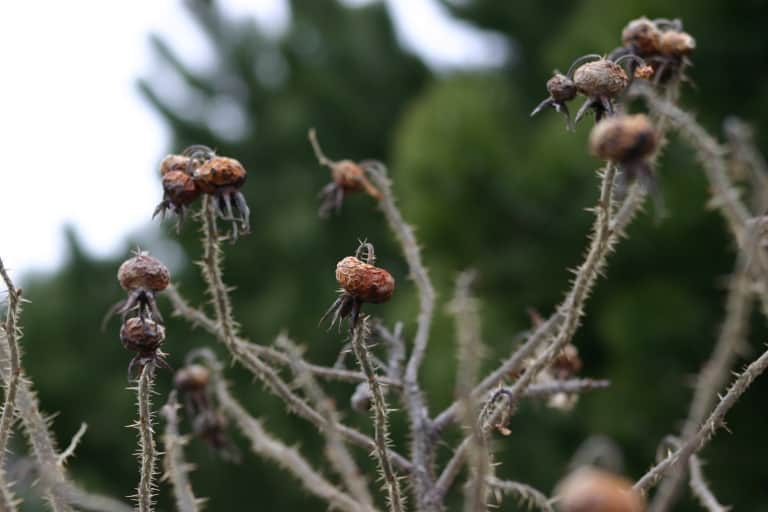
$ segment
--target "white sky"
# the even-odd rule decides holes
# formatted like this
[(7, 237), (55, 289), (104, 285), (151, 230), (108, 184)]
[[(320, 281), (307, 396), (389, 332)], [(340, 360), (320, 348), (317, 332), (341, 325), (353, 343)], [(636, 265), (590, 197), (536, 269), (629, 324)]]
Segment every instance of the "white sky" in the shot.
[[(210, 48), (178, 0), (136, 0), (129, 2), (106, 2), (102, 0), (28, 0), (1, 2), (0, 57), (4, 70), (0, 88), (0, 142), (4, 162), (0, 172), (0, 256), (15, 275), (32, 269), (51, 270), (63, 259), (62, 225), (73, 224), (90, 253), (103, 256), (122, 249), (121, 243), (130, 232), (153, 232), (148, 219), (162, 196), (156, 166), (169, 148), (169, 132), (162, 121), (139, 96), (135, 80), (155, 68), (147, 37), (153, 30), (168, 39), (185, 61), (194, 67), (203, 66), (213, 58)], [(448, 18), (442, 8), (432, 0), (387, 0), (403, 44), (424, 57), (437, 70), (494, 65), (506, 59), (506, 50), (499, 38), (475, 32), (466, 25)], [(285, 0), (227, 0), (221, 3), (229, 15), (252, 15), (269, 31), (277, 35), (291, 17)], [(366, 0), (347, 0), (354, 5)]]

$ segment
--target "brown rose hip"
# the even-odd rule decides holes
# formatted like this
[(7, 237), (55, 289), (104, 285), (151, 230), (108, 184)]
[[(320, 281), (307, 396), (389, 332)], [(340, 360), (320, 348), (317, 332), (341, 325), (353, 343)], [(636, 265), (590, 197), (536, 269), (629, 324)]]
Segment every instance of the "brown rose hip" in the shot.
[(157, 307), (155, 296), (157, 292), (164, 290), (170, 283), (170, 275), (166, 266), (157, 259), (140, 250), (135, 256), (125, 261), (118, 269), (117, 277), (123, 289), (129, 292), (128, 298), (124, 301), (117, 304), (112, 312), (122, 314), (124, 318), (132, 309), (138, 309), (138, 315), (142, 320), (149, 314), (153, 320), (161, 322), (162, 318)]
[(622, 115), (609, 118), (595, 125), (590, 136), (590, 147), (593, 154), (605, 160), (626, 164), (647, 158), (655, 150), (657, 142), (657, 136), (650, 121), (646, 115), (642, 114), (635, 115)]
[(563, 512), (644, 512), (645, 508), (644, 500), (632, 487), (632, 483), (623, 478), (598, 469), (583, 467), (575, 471), (559, 484), (556, 492), (559, 499), (559, 509)]
[(168, 173), (174, 171), (180, 171), (190, 175), (191, 160), (188, 156), (172, 154), (165, 157), (161, 163), (160, 172), (161, 170), (161, 176), (165, 176)]
[[(321, 318), (321, 322), (333, 311), (331, 327), (339, 320), (351, 315), (351, 328), (355, 327), (359, 317), (362, 304), (367, 302), (376, 304), (388, 301), (392, 296), (395, 286), (395, 280), (389, 272), (372, 264), (375, 260), (373, 244), (368, 243), (362, 243), (354, 256), (345, 257), (337, 263), (335, 275), (337, 281), (341, 287), (341, 294)], [(360, 260), (364, 251), (366, 261)]]
[(645, 17), (642, 17), (629, 22), (622, 32), (622, 38), (624, 46), (629, 48), (637, 55), (641, 57), (649, 56), (659, 52), (661, 33), (654, 22)]
[(204, 390), (210, 381), (210, 371), (204, 366), (197, 364), (192, 364), (178, 370), (174, 378), (175, 387), (182, 392), (192, 392)]
[(129, 364), (128, 373), (130, 379), (136, 367), (141, 368), (147, 364), (154, 364), (164, 367), (169, 368), (163, 353), (159, 350), (165, 339), (165, 329), (163, 325), (152, 320), (138, 317), (133, 317), (125, 320), (120, 328), (120, 339), (123, 347), (137, 353)]
[(694, 51), (696, 47), (695, 39), (689, 33), (678, 31), (670, 31), (664, 32), (661, 36), (660, 45), (660, 50), (662, 54), (680, 57), (688, 55)]
[(551, 106), (558, 112), (562, 113), (566, 118), (566, 125), (567, 129), (573, 131), (574, 128), (570, 118), (570, 114), (567, 106), (567, 102), (575, 98), (577, 94), (577, 89), (572, 79), (568, 76), (556, 72), (555, 75), (547, 81), (546, 87), (549, 97), (544, 100), (534, 109), (530, 115), (534, 116), (546, 107)]
[(240, 191), (247, 179), (247, 172), (243, 165), (237, 160), (229, 157), (217, 156), (210, 152), (200, 165), (196, 166), (193, 175), (194, 182), (202, 192), (213, 196), (213, 203), (219, 216), (232, 222), (234, 240), (238, 238), (238, 223), (244, 233), (250, 233), (250, 211), (244, 196)]

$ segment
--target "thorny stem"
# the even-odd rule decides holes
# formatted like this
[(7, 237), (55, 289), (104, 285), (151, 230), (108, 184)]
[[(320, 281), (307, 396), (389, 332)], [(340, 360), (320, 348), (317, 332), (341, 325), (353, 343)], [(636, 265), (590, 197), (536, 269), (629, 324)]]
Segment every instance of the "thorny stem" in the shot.
[(710, 512), (727, 512), (730, 508), (721, 505), (707, 484), (702, 471), (702, 464), (699, 458), (695, 455), (691, 455), (689, 463), (690, 479), (690, 486), (693, 493), (703, 508)]
[(21, 329), (18, 322), (21, 312), (21, 290), (16, 288), (0, 258), (0, 276), (4, 282), (7, 289), (7, 304), (6, 319), (3, 327), (8, 347), (8, 353), (9, 371), (10, 377), (5, 388), (5, 399), (0, 420), (0, 468), (4, 467), (4, 460), (7, 449), (7, 444), (15, 412), (15, 403), (21, 372), (20, 355), (18, 342), (21, 335)]
[(198, 512), (201, 500), (195, 497), (188, 475), (191, 466), (185, 462), (183, 448), (188, 438), (180, 436), (178, 427), (179, 423), (178, 414), (179, 404), (177, 398), (176, 391), (172, 391), (167, 402), (160, 411), (165, 420), (165, 428), (163, 437), (164, 453), (164, 478), (171, 482), (178, 512)]
[(733, 383), (709, 416), (699, 427), (695, 434), (688, 439), (682, 441), (681, 446), (652, 468), (635, 483), (634, 488), (644, 494), (660, 480), (670, 469), (679, 464), (685, 464), (690, 456), (696, 453), (704, 447), (714, 435), (717, 429), (724, 426), (724, 418), (727, 413), (749, 387), (754, 380), (768, 368), (768, 349), (757, 359), (751, 363)]
[(411, 449), (412, 460), (416, 470), (414, 487), (418, 510), (437, 510), (437, 504), (429, 503), (426, 499), (432, 492), (433, 485), (432, 466), (433, 453), (432, 432), (426, 404), (418, 380), (419, 368), (425, 356), (434, 309), (435, 292), (421, 257), (421, 252), (412, 227), (405, 223), (400, 212), (395, 203), (390, 181), (386, 174), (386, 167), (378, 162), (366, 162), (366, 167), (375, 185), (381, 193), (380, 206), (393, 232), (400, 244), (410, 272), (410, 276), (417, 288), (419, 299), (419, 311), (417, 319), (417, 327), (410, 358), (407, 362), (403, 378), (404, 390), (403, 396), (410, 423), (412, 440)]
[[(171, 285), (165, 291), (174, 308), (174, 314), (187, 320), (196, 326), (200, 326), (212, 335), (223, 338), (220, 326), (202, 311), (189, 305), (175, 286)], [(312, 364), (302, 359), (300, 362), (312, 375), (330, 380), (334, 380), (357, 383), (367, 381), (366, 376), (360, 372)], [(235, 340), (246, 349), (258, 357), (262, 357), (271, 363), (290, 367), (293, 359), (285, 353), (270, 346), (256, 344), (240, 336), (236, 336)], [(382, 385), (401, 387), (401, 383), (398, 379), (383, 376), (379, 379)]]
[[(725, 385), (731, 368), (739, 352), (744, 350), (752, 301), (751, 281), (746, 264), (747, 255), (741, 252), (734, 275), (730, 278), (728, 294), (726, 301), (726, 315), (713, 353), (702, 369), (698, 377), (691, 406), (680, 437), (685, 441), (694, 435), (715, 401), (719, 390)], [(685, 476), (685, 465), (678, 465), (667, 478), (662, 482), (649, 507), (650, 511), (662, 512), (669, 509), (675, 501)]]
[[(575, 281), (566, 298), (549, 318), (538, 326), (529, 336), (526, 342), (516, 350), (501, 365), (482, 380), (472, 391), (472, 399), (483, 399), (484, 394), (506, 379), (508, 375), (513, 374), (520, 370), (524, 361), (530, 357), (542, 343), (549, 339), (556, 329), (563, 323), (570, 299), (574, 295), (578, 282)], [(645, 200), (646, 192), (642, 187), (633, 186), (622, 204), (609, 221), (605, 243), (599, 245), (597, 253), (589, 252), (587, 257), (593, 259), (593, 264), (599, 269), (603, 267), (609, 251), (624, 233), (628, 225), (640, 210)], [(456, 418), (458, 403), (454, 402), (434, 418), (433, 427), (437, 434)], [(591, 290), (600, 272), (593, 271), (587, 275), (585, 281), (581, 283), (587, 291)], [(580, 268), (584, 269), (587, 264), (586, 260)], [(592, 245), (596, 243), (593, 237)]]
[(487, 478), (491, 472), (491, 456), (488, 446), (480, 432), (477, 420), (479, 409), (471, 397), (471, 391), (476, 382), (484, 349), (480, 332), (480, 321), (477, 300), (471, 295), (471, 287), (476, 275), (475, 271), (466, 271), (457, 276), (454, 296), (449, 306), (449, 311), (455, 318), (458, 347), (457, 353), (458, 363), (456, 392), (460, 406), (460, 414), (463, 426), (473, 433), (472, 441), (469, 445), (468, 461), (470, 469), (469, 481), (465, 491), (464, 512), (487, 511)]
[(140, 463), (140, 478), (137, 490), (137, 503), (139, 512), (151, 512), (153, 503), (153, 493), (155, 489), (155, 485), (153, 481), (155, 472), (156, 454), (152, 423), (151, 398), (154, 374), (154, 365), (150, 363), (143, 366), (136, 389), (139, 417), (134, 426), (139, 430), (139, 449), (138, 456)]
[(530, 508), (535, 507), (545, 512), (555, 512), (546, 495), (531, 486), (517, 482), (499, 479), (494, 477), (488, 479), (488, 483), (492, 490), (496, 491), (497, 495), (497, 502), (501, 501), (499, 493), (516, 495), (520, 502)]
[(397, 512), (404, 510), (404, 501), (401, 491), (398, 477), (395, 473), (387, 449), (390, 442), (388, 430), (388, 408), (366, 345), (366, 339), (368, 335), (368, 320), (365, 316), (354, 328), (352, 334), (352, 347), (361, 369), (367, 377), (373, 399), (374, 431), (374, 437), (376, 444), (376, 453), (379, 464), (379, 468), (384, 479), (388, 497), (388, 506), (390, 511)]
[(293, 362), (292, 367), (296, 380), (319, 412), (325, 417), (327, 428), (323, 430), (326, 440), (326, 455), (331, 464), (342, 479), (346, 487), (355, 499), (368, 510), (373, 510), (373, 501), (368, 489), (367, 482), (346, 446), (336, 426), (339, 422), (339, 415), (331, 400), (321, 389), (303, 362), (299, 348), (294, 345), (292, 341), (285, 336), (281, 336), (278, 340), (278, 346), (284, 347)]
[(724, 157), (725, 151), (713, 137), (709, 134), (694, 120), (693, 116), (681, 109), (671, 102), (660, 97), (648, 86), (638, 84), (631, 90), (634, 94), (640, 96), (644, 99), (651, 110), (666, 117), (672, 126), (677, 129), (695, 150), (709, 181), (712, 191), (712, 200), (711, 204), (721, 210), (733, 235), (740, 247), (744, 245), (744, 228), (750, 217), (749, 212), (739, 197), (739, 191), (733, 187), (728, 176), (726, 163)]
[[(498, 393), (487, 400), (478, 420), (480, 424), (478, 429), (473, 429), (473, 433), (463, 439), (446, 465), (436, 482), (432, 498), (433, 502), (440, 503), (450, 488), (459, 472), (467, 456), (476, 435), (486, 438), (492, 429), (502, 424), (509, 415), (509, 411), (512, 404), (508, 393)], [(485, 411), (492, 407), (491, 413), (483, 417)]]
[[(51, 434), (46, 420), (40, 410), (37, 398), (30, 381), (22, 375), (19, 379), (15, 406), (27, 437), (37, 469), (42, 492), (46, 497), (51, 507), (57, 511), (72, 511), (71, 505), (86, 510), (113, 512), (131, 512), (131, 507), (111, 498), (88, 493), (68, 480), (64, 466), (60, 464), (55, 441)], [(0, 361), (6, 362), (9, 357), (8, 336), (6, 332), (0, 329)], [(6, 387), (11, 379), (10, 368), (4, 364), (0, 364), (0, 375)]]
[[(221, 252), (216, 235), (215, 213), (206, 195), (204, 199), (203, 218), (203, 237), (204, 255), (202, 263), (204, 278), (215, 306), (218, 326), (212, 333), (226, 346), (232, 356), (266, 385), (269, 390), (283, 400), (291, 411), (322, 429), (327, 426), (324, 417), (292, 390), (290, 385), (283, 380), (272, 367), (263, 361), (249, 349), (253, 344), (246, 345), (236, 336), (234, 322), (231, 316), (231, 307), (226, 286), (223, 282), (221, 271)], [(344, 438), (370, 451), (375, 448), (375, 441), (361, 432), (339, 423), (337, 427)], [(390, 456), (395, 464), (405, 471), (413, 471), (413, 464), (401, 455), (389, 450)]]
[(68, 459), (74, 455), (75, 451), (81, 440), (87, 430), (87, 424), (83, 422), (79, 428), (70, 441), (70, 442), (66, 449), (58, 456), (57, 463), (60, 465), (64, 465)]
[(261, 422), (251, 416), (231, 395), (221, 375), (221, 366), (210, 351), (200, 352), (212, 372), (217, 400), (225, 414), (231, 417), (244, 435), (249, 439), (254, 453), (278, 464), (296, 477), (309, 492), (326, 501), (333, 507), (350, 512), (357, 512), (363, 506), (347, 494), (337, 488), (312, 467), (302, 455), (295, 449), (286, 445), (272, 436), (262, 427)]

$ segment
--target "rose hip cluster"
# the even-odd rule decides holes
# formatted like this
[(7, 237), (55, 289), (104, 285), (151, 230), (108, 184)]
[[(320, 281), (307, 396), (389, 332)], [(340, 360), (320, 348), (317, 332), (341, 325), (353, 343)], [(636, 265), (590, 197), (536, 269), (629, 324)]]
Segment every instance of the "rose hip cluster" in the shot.
[(199, 364), (190, 363), (177, 371), (174, 378), (175, 387), (181, 396), (185, 412), (190, 422), (194, 435), (210, 446), (225, 459), (237, 462), (240, 457), (239, 453), (229, 440), (226, 434), (227, 421), (225, 417), (219, 410), (215, 403), (211, 389), (212, 383), (210, 371), (207, 367)]
[[(614, 101), (628, 88), (632, 78), (648, 79), (653, 78), (655, 84), (666, 84), (684, 79), (683, 71), (690, 63), (688, 57), (695, 48), (695, 41), (692, 36), (682, 31), (682, 23), (678, 20), (672, 21), (664, 19), (653, 20), (644, 17), (631, 21), (624, 29), (622, 35), (623, 46), (615, 50), (606, 58), (596, 54), (586, 55), (575, 60), (566, 74), (556, 72), (546, 84), (548, 95), (531, 113), (533, 117), (548, 106), (565, 115), (568, 130), (574, 129), (567, 103), (581, 94), (587, 98), (575, 116), (576, 123), (590, 110), (594, 110), (596, 123), (606, 116), (614, 115)], [(628, 71), (621, 67), (624, 62), (629, 66)]]
[(216, 155), (213, 150), (205, 146), (196, 145), (186, 148), (180, 155), (174, 154), (168, 156), (161, 162), (161, 174), (164, 193), (162, 202), (156, 207), (153, 217), (160, 213), (163, 217), (168, 209), (177, 215), (179, 220), (177, 227), (182, 224), (187, 208), (202, 194), (212, 195), (214, 207), (221, 218), (232, 222), (232, 238), (237, 239), (239, 230), (244, 234), (250, 233), (250, 210), (240, 189), (246, 181), (247, 172), (240, 162), (232, 158)]
[(128, 365), (128, 375), (131, 380), (135, 369), (140, 369), (149, 364), (170, 368), (160, 348), (165, 339), (165, 327), (156, 303), (156, 294), (169, 286), (170, 276), (167, 267), (157, 259), (140, 250), (135, 256), (125, 261), (119, 268), (117, 277), (123, 289), (128, 293), (128, 297), (116, 306), (115, 310), (122, 315), (122, 325), (120, 329), (121, 344), (127, 349), (137, 353)]

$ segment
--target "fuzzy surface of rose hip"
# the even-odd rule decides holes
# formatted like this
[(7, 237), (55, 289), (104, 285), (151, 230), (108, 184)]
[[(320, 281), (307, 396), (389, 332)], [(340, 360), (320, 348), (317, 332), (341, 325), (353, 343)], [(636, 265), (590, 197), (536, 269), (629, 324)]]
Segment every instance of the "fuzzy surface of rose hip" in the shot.
[(140, 254), (127, 260), (119, 267), (117, 275), (118, 280), (124, 290), (129, 291), (140, 289), (144, 289), (154, 291), (162, 291), (167, 287), (170, 281), (170, 276), (168, 268), (161, 262), (157, 259), (146, 254)]
[(336, 279), (340, 286), (348, 293), (365, 302), (374, 303), (383, 303), (390, 299), (395, 287), (395, 281), (391, 274), (385, 270), (364, 262), (353, 256), (348, 256), (338, 262), (336, 269)]

